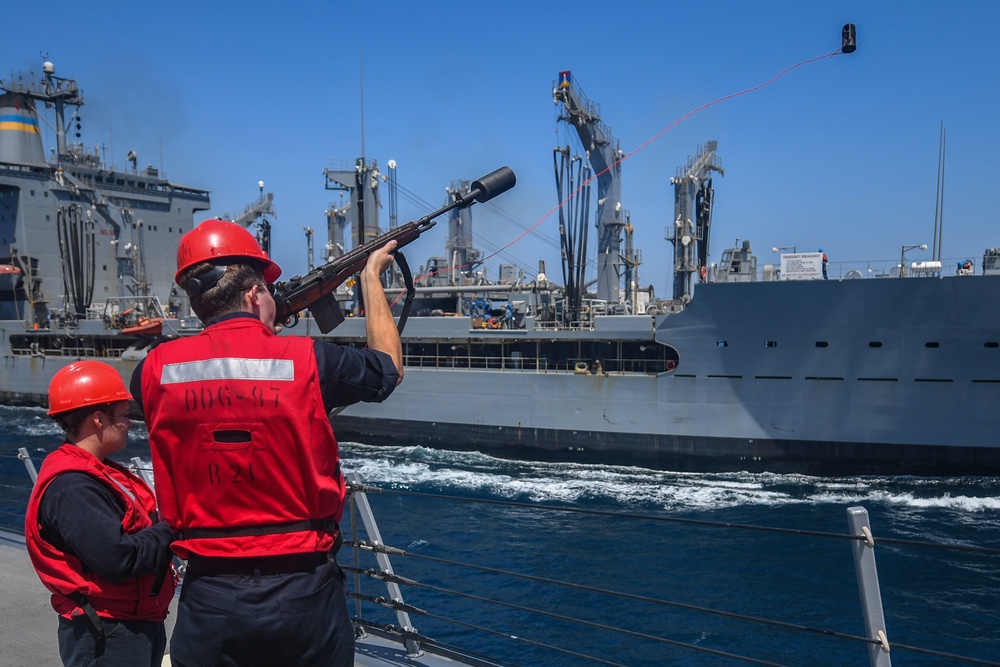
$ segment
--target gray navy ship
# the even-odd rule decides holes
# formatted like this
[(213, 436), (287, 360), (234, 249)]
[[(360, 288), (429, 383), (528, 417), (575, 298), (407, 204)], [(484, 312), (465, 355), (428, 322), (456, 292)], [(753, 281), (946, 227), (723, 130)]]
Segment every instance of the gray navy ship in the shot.
[[(952, 273), (936, 261), (900, 264), (877, 275), (855, 270), (828, 277), (823, 253), (786, 253), (778, 266), (760, 266), (747, 240), (723, 251), (717, 265), (708, 261), (714, 174), (723, 172), (715, 142), (704, 143), (672, 179), (676, 209), (666, 235), (674, 250), (673, 294), (666, 300), (637, 285), (641, 253), (632, 247), (632, 225), (621, 203), (621, 150), (595, 105), (566, 71), (552, 87), (564, 121), (576, 130), (587, 155), (583, 160), (567, 146), (553, 151), (558, 186), (562, 284), (549, 280), (543, 266), (528, 278), (512, 266), (502, 266), (497, 281), (486, 281), (482, 254), (473, 248), (470, 210), (450, 211), (447, 256), (428, 259), (403, 336), (406, 380), (384, 404), (351, 406), (333, 418), (340, 439), (480, 450), (504, 456), (637, 465), (682, 470), (762, 470), (809, 473), (1000, 474), (1000, 250), (987, 248), (978, 267), (969, 262)], [(209, 204), (209, 191), (174, 184), (130, 154), (128, 168), (116, 171), (79, 143), (81, 91), (46, 61), (42, 76), (0, 80), (0, 355), (0, 403), (45, 405), (47, 384), (57, 369), (78, 358), (101, 358), (127, 377), (148, 349), (159, 341), (201, 330), (173, 281), (175, 243)], [(361, 157), (353, 166), (326, 170), (326, 188), (350, 193), (350, 205), (327, 211), (327, 260), (344, 252), (348, 226), (356, 244), (378, 237), (379, 183), (389, 182), (390, 225), (394, 225), (394, 169), (383, 178), (375, 162)], [(351, 316), (327, 335), (307, 316), (285, 332), (363, 345), (364, 318)], [(262, 194), (236, 221), (255, 228), (266, 250), (270, 233), (271, 197)], [(39, 107), (52, 107), (57, 144), (46, 157), (39, 124)], [(348, 315), (361, 311), (349, 286), (338, 294)], [(588, 258), (588, 231), (596, 221), (598, 254)], [(468, 182), (456, 180), (448, 190), (454, 198), (468, 192)]]

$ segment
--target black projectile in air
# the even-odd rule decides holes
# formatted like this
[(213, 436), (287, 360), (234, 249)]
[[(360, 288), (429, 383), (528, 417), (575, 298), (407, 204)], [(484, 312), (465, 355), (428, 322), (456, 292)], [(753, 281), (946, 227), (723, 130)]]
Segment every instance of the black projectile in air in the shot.
[(842, 32), (842, 47), (841, 51), (846, 54), (853, 53), (856, 49), (856, 29), (854, 24), (849, 23), (844, 25)]

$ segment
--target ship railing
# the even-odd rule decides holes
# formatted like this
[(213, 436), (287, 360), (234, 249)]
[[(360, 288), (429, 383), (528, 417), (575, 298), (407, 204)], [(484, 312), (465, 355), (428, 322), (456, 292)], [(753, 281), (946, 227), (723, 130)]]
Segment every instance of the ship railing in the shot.
[(208, 191), (200, 189), (184, 186), (174, 183), (168, 181), (170, 191), (175, 195), (183, 196), (189, 198), (207, 201), (209, 200), (210, 194)]
[[(946, 557), (950, 567), (976, 577), (967, 590), (986, 609), (1000, 593), (985, 587), (977, 572), (994, 569), (1000, 549), (965, 543), (920, 541), (875, 534), (865, 507), (848, 507), (845, 533), (714, 521), (669, 515), (588, 509), (572, 504), (543, 504), (418, 492), (394, 485), (388, 488), (366, 484), (357, 473), (347, 473), (349, 504), (343, 523), (345, 542), (339, 559), (354, 585), (348, 592), (358, 630), (397, 640), (412, 657), (426, 649), (461, 657), (477, 653), (432, 639), (432, 634), (475, 645), (488, 634), (499, 647), (491, 658), (504, 664), (546, 664), (537, 656), (558, 654), (576, 664), (620, 665), (623, 649), (646, 641), (662, 649), (666, 663), (682, 652), (774, 667), (817, 663), (816, 656), (825, 655), (838, 664), (859, 664), (865, 654), (871, 667), (891, 667), (890, 656), (902, 654), (966, 664), (1000, 666), (995, 656), (976, 657), (939, 645), (950, 637), (947, 613), (935, 620), (933, 635), (920, 631), (919, 641), (940, 643), (932, 648), (897, 640), (887, 628), (876, 563), (876, 549), (898, 569), (911, 568), (913, 580), (927, 580), (928, 552), (937, 568)], [(594, 576), (580, 582), (539, 575), (538, 554), (546, 551), (546, 538), (562, 541), (567, 536), (550, 531), (552, 516), (606, 521), (613, 532), (623, 537), (647, 534), (658, 527), (688, 533), (709, 551), (740, 541), (742, 557), (749, 563), (755, 553), (789, 583), (782, 608), (794, 613), (795, 581), (813, 579), (812, 560), (823, 557), (844, 558), (850, 551), (853, 573), (833, 585), (858, 586), (863, 635), (786, 620), (659, 596), (655, 588), (634, 592), (595, 585)], [(419, 523), (396, 521), (380, 526), (375, 516), (403, 517), (438, 510), (445, 514), (457, 504), (473, 505), (484, 526), (498, 527), (488, 545), (491, 550), (506, 549), (504, 569), (474, 563), (479, 533), (431, 536), (420, 542)], [(10, 483), (9, 474), (0, 485), (0, 517), (8, 525), (22, 525), (31, 485)], [(588, 537), (591, 547), (613, 553), (617, 568), (649, 568), (647, 552)], [(749, 646), (768, 646), (766, 658), (737, 654), (717, 640), (754, 636)], [(20, 459), (33, 485), (38, 471), (30, 453), (23, 447), (16, 452), (0, 452), (0, 470), (10, 471), (6, 459)], [(671, 578), (696, 583), (707, 574), (697, 563), (672, 567)], [(521, 540), (506, 541), (512, 517), (517, 517), (517, 533), (534, 535), (532, 551), (525, 550)], [(132, 458), (132, 469), (152, 483), (151, 469), (140, 458)], [(807, 587), (800, 597), (804, 610), (822, 604)], [(797, 641), (759, 641), (762, 631), (787, 637), (794, 633)], [(957, 627), (958, 651), (976, 651), (975, 642), (963, 643)], [(467, 665), (497, 664), (468, 656), (460, 662)], [(615, 581), (614, 569), (602, 569), (601, 581)], [(406, 503), (421, 505), (416, 513), (406, 512)], [(952, 584), (948, 599), (964, 594)], [(576, 644), (565, 646), (565, 636), (577, 636)], [(907, 579), (907, 571), (896, 571), (895, 578)], [(403, 537), (407, 548), (392, 544)]]
[(558, 331), (573, 330), (594, 331), (594, 321), (590, 318), (583, 319), (570, 321), (568, 324), (558, 320), (550, 320), (544, 321), (536, 319), (533, 323), (533, 328), (537, 330), (548, 331)]
[[(420, 647), (444, 648), (462, 655), (464, 650), (432, 640), (454, 625), (464, 630), (463, 642), (488, 634), (508, 642), (503, 656), (490, 656), (506, 664), (545, 664), (536, 657), (541, 653), (555, 653), (574, 658), (576, 664), (620, 665), (622, 636), (636, 642), (654, 642), (668, 650), (727, 658), (748, 663), (778, 667), (815, 663), (815, 656), (825, 654), (819, 642), (838, 641), (840, 655), (868, 656), (870, 667), (891, 667), (890, 651), (942, 658), (963, 664), (1000, 665), (997, 661), (890, 640), (884, 616), (875, 557), (875, 543), (900, 547), (936, 548), (975, 554), (977, 558), (996, 558), (1000, 548), (921, 542), (874, 535), (865, 507), (847, 507), (847, 532), (839, 533), (699, 520), (668, 516), (593, 511), (577, 507), (544, 505), (434, 494), (365, 485), (356, 474), (348, 477), (351, 498), (349, 532), (354, 564), (343, 568), (354, 578), (354, 588), (347, 593), (354, 602), (356, 627), (374, 629), (405, 644), (411, 656), (419, 655)], [(543, 540), (544, 527), (533, 533), (529, 513), (590, 514), (639, 524), (639, 532), (650, 529), (650, 523), (677, 524), (698, 531), (772, 533), (783, 539), (807, 539), (816, 545), (836, 543), (850, 547), (864, 635), (671, 599), (595, 586), (592, 579), (580, 583), (531, 574), (533, 562), (519, 572), (517, 546), (510, 546), (510, 570), (461, 561), (462, 556), (434, 535), (435, 551), (447, 550), (448, 558), (434, 555), (418, 541), (416, 547), (405, 549), (386, 541), (376, 522), (370, 496), (400, 496), (391, 500), (390, 516), (405, 515), (399, 509), (407, 497), (418, 500), (427, 512), (427, 502), (441, 503), (443, 513), (451, 503), (481, 504), (484, 524), (503, 527), (515, 512), (520, 518), (518, 532), (531, 533)], [(763, 658), (712, 646), (712, 640), (685, 641), (684, 631), (699, 627), (690, 621), (657, 625), (639, 611), (647, 605), (773, 631), (807, 635), (813, 639), (795, 643), (809, 653), (795, 657), (790, 649), (771, 651)], [(581, 636), (579, 631), (560, 632), (560, 628), (575, 625), (593, 631), (593, 645), (559, 645), (565, 636)], [(577, 613), (595, 610), (600, 621), (571, 616), (559, 600), (571, 600)], [(795, 578), (795, 569), (809, 571), (810, 564), (802, 559), (787, 564), (788, 579)], [(494, 610), (472, 614), (456, 611), (472, 601)], [(387, 596), (362, 590), (370, 582), (387, 588)], [(507, 625), (498, 629), (478, 624), (476, 618)], [(672, 571), (674, 577), (705, 575), (696, 568), (690, 573)], [(823, 604), (804, 591), (804, 604)], [(413, 620), (432, 628), (429, 632), (418, 631)], [(740, 632), (735, 631), (707, 633), (724, 637)], [(707, 537), (706, 548), (724, 536)], [(412, 541), (414, 531), (409, 523), (404, 532)], [(629, 525), (619, 525), (617, 531), (629, 535)], [(672, 637), (668, 627), (684, 627)], [(607, 571), (604, 580), (614, 580), (614, 571)], [(406, 577), (397, 573), (406, 561)], [(616, 550), (616, 562), (627, 556)], [(362, 540), (359, 530), (363, 527), (368, 538)], [(503, 539), (491, 543), (503, 549)], [(766, 552), (767, 561), (779, 554)], [(716, 627), (705, 620), (703, 627)], [(497, 537), (510, 533), (501, 529)], [(976, 583), (977, 595), (984, 594)], [(528, 649), (533, 657), (522, 655)]]
[(590, 299), (584, 302), (585, 309), (591, 317), (585, 318), (588, 322), (592, 320), (592, 316), (602, 316), (608, 314), (609, 309), (607, 300)]
[[(899, 258), (886, 259), (830, 261), (828, 265), (828, 280), (840, 280), (882, 278), (925, 278), (976, 275), (982, 275), (981, 256), (958, 256), (941, 259), (940, 268), (928, 261), (911, 261), (912, 257), (907, 259), (906, 265), (901, 272)], [(780, 259), (759, 265), (757, 279), (763, 281), (781, 279), (780, 270)], [(973, 262), (973, 270), (970, 275), (957, 270), (967, 259)]]
[[(30, 357), (49, 356), (51, 353), (47, 350), (43, 351), (38, 342), (31, 342), (28, 348), (20, 347), (12, 347), (11, 352), (12, 356), (19, 357)], [(59, 354), (61, 355), (61, 350)]]
[(142, 318), (151, 319), (164, 319), (166, 315), (158, 297), (154, 295), (138, 295), (134, 296), (109, 297), (103, 307), (97, 309), (96, 317), (90, 318), (88, 308), (88, 319), (99, 319), (104, 321), (107, 328), (112, 329), (121, 329), (138, 324)]
[[(74, 345), (70, 344), (64, 339), (61, 347), (56, 347), (39, 349), (37, 354), (20, 349), (14, 353), (25, 356), (39, 356), (37, 355), (52, 356), (90, 357), (97, 358), (119, 358), (123, 350), (115, 348), (101, 348), (100, 350), (96, 347), (88, 345)], [(32, 343), (33, 349), (38, 343)]]
[(654, 375), (665, 371), (665, 359), (627, 359), (607, 360), (600, 362), (591, 357), (575, 357), (558, 361), (530, 356), (422, 355), (406, 354), (404, 358), (404, 366), (408, 368), (431, 368), (441, 370), (479, 370), (486, 371), (564, 373), (600, 375)]
[[(134, 195), (139, 191), (143, 194), (160, 197), (168, 197), (175, 196), (207, 202), (211, 193), (207, 191), (171, 183), (156, 176), (151, 180), (146, 180), (146, 174), (138, 175), (126, 171), (122, 171), (112, 166), (107, 173), (96, 173), (72, 172), (72, 176), (84, 183), (89, 187), (106, 191), (128, 193)], [(82, 165), (94, 170), (99, 169), (97, 164)]]
[(546, 320), (546, 321), (535, 319), (533, 325), (534, 329), (538, 330), (549, 331), (564, 329), (565, 327), (561, 322), (554, 320)]
[(51, 170), (49, 166), (28, 165), (5, 162), (0, 162), (0, 171), (18, 172), (18, 176), (22, 177), (26, 175), (36, 178), (36, 180), (43, 181), (48, 179), (48, 175)]
[(550, 369), (549, 360), (532, 357), (515, 357), (479, 356), (457, 355), (453, 356), (433, 355), (405, 355), (404, 366), (415, 368), (451, 369), (466, 370), (499, 370), (546, 371)]
[(97, 357), (98, 353), (96, 348), (87, 346), (75, 347), (63, 347), (62, 350), (63, 356), (75, 356), (87, 358), (93, 357)]
[(37, 347), (37, 343), (32, 343), (32, 348), (12, 348), (11, 351), (12, 356), (23, 356), (28, 357), (35, 356), (58, 357), (91, 358), (103, 359), (107, 358), (114, 359), (122, 357), (122, 350), (113, 348), (102, 350), (99, 354), (96, 348), (88, 347), (67, 347), (42, 349)]
[(67, 346), (48, 348), (42, 348), (37, 341), (33, 341), (28, 348), (16, 347), (11, 347), (11, 355), (19, 357), (37, 357), (41, 356), (54, 357), (107, 358), (121, 358), (122, 350), (114, 348), (101, 349), (100, 354), (96, 347), (82, 346)]

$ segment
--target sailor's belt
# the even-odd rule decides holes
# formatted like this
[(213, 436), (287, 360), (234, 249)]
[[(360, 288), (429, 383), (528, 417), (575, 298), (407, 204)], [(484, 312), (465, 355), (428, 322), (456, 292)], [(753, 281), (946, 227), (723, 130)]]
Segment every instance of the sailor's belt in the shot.
[(200, 576), (240, 575), (259, 576), (310, 572), (327, 563), (330, 557), (329, 552), (310, 552), (312, 553), (286, 555), (263, 558), (222, 558), (202, 557), (192, 554), (188, 561), (187, 573)]
[(188, 528), (178, 531), (176, 535), (177, 539), (182, 540), (240, 537), (258, 536), (280, 534), (310, 530), (316, 530), (339, 535), (339, 523), (332, 517), (317, 519), (306, 519), (302, 520), (269, 524), (261, 524), (246, 526), (232, 526), (212, 528)]

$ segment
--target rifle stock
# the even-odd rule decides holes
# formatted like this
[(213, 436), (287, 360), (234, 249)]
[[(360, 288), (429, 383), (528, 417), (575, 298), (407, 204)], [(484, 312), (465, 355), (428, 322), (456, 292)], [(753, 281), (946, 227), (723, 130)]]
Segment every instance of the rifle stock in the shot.
[(302, 276), (293, 277), (287, 282), (280, 281), (274, 284), (274, 296), (276, 304), (276, 322), (287, 325), (301, 312), (314, 306), (330, 295), (351, 276), (362, 270), (373, 252), (392, 240), (396, 240), (398, 249), (418, 238), (421, 233), (431, 228), (436, 223), (419, 221), (408, 223), (376, 238), (325, 264)]
[[(456, 199), (448, 205), (418, 220), (398, 227), (301, 276), (274, 283), (272, 292), (276, 305), (276, 323), (286, 326), (294, 326), (301, 312), (309, 308), (322, 333), (327, 333), (343, 321), (344, 317), (336, 301), (334, 291), (351, 276), (362, 270), (373, 252), (392, 240), (398, 241), (394, 253), (402, 269), (406, 262), (398, 251), (436, 224), (433, 219), (454, 208), (466, 208), (476, 202), (484, 202), (513, 187), (516, 181), (514, 173), (508, 166), (501, 168), (473, 182), (469, 193)], [(411, 276), (407, 267), (403, 272), (410, 301), (414, 290)], [(405, 321), (405, 312), (400, 323)]]

